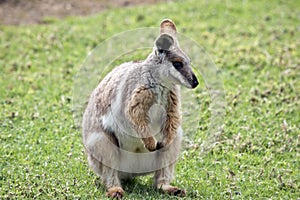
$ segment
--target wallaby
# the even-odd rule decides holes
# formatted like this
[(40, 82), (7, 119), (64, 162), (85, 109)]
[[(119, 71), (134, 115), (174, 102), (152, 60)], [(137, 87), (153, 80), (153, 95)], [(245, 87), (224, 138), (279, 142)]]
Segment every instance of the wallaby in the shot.
[(160, 25), (160, 33), (154, 44), (153, 50), (145, 60), (125, 63), (113, 69), (98, 85), (91, 95), (83, 117), (83, 142), (90, 167), (100, 176), (107, 189), (107, 196), (113, 198), (122, 198), (124, 194), (120, 181), (128, 178), (154, 172), (154, 186), (171, 195), (186, 196), (185, 190), (170, 185), (173, 176), (176, 159), (179, 157), (182, 135), (180, 109), (180, 85), (190, 88), (194, 88), (198, 85), (198, 81), (190, 66), (190, 58), (180, 49), (176, 34), (176, 25), (169, 19), (164, 19)]

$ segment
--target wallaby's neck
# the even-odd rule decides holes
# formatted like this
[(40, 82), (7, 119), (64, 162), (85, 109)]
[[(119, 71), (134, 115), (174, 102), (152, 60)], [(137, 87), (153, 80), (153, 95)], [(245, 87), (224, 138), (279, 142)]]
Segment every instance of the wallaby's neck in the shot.
[(166, 76), (168, 76), (161, 66), (162, 65), (164, 64), (163, 59), (164, 61), (164, 58), (157, 56), (153, 50), (144, 62), (145, 71), (148, 75), (147, 76), (149, 82), (152, 88), (153, 87), (160, 87), (164, 88), (168, 90), (172, 90), (172, 89), (175, 85), (166, 81)]

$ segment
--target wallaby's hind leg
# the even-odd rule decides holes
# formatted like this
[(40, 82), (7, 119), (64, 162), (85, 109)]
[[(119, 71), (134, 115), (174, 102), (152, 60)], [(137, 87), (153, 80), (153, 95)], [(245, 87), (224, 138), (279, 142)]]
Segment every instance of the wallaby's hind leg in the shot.
[(88, 160), (89, 164), (94, 171), (100, 176), (107, 189), (107, 193), (105, 194), (109, 197), (114, 198), (122, 198), (124, 193), (124, 190), (122, 189), (118, 175), (118, 171), (114, 169), (108, 167), (99, 162), (98, 160), (89, 155), (88, 156)]
[[(110, 168), (115, 165), (112, 162), (110, 166), (107, 166), (109, 161), (113, 162), (118, 159), (118, 152), (113, 150), (117, 149), (116, 148), (115, 144), (103, 134), (103, 135), (96, 134), (92, 134), (87, 141), (87, 146), (86, 146), (88, 154), (88, 160), (89, 164), (94, 171), (96, 173), (100, 176), (107, 189), (106, 195), (109, 197), (118, 199), (123, 197), (124, 191), (121, 186), (121, 185), (117, 169)], [(101, 163), (102, 160), (106, 164)]]
[(181, 128), (179, 128), (177, 134), (177, 135), (173, 141), (170, 145), (167, 150), (164, 151), (164, 149), (162, 150), (163, 152), (158, 154), (158, 161), (162, 163), (169, 163), (169, 165), (165, 166), (162, 168), (156, 171), (154, 177), (154, 186), (159, 189), (161, 189), (165, 192), (171, 195), (180, 196), (182, 197), (186, 195), (186, 191), (183, 189), (178, 188), (170, 185), (171, 180), (172, 182), (174, 172), (174, 168), (178, 157), (179, 157), (180, 149), (181, 144), (182, 132)]
[(174, 171), (174, 168), (175, 164), (171, 164), (171, 165), (162, 169), (156, 171), (154, 177), (154, 184), (158, 189), (162, 189), (165, 193), (176, 196), (180, 196), (182, 197), (186, 195), (186, 193), (184, 189), (181, 189), (170, 185), (170, 183), (172, 179)]

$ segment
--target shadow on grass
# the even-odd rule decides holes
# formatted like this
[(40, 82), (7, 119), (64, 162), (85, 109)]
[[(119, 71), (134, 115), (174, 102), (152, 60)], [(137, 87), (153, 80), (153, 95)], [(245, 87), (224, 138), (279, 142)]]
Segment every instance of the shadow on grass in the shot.
[[(166, 194), (152, 186), (152, 182), (151, 184), (150, 181), (143, 182), (139, 177), (135, 177), (130, 179), (122, 180), (121, 184), (125, 192), (124, 199), (178, 199), (178, 197), (173, 197), (167, 194)], [(106, 194), (106, 189), (104, 185), (103, 185), (101, 180), (98, 176), (98, 178), (96, 178), (94, 182), (97, 188), (102, 194)]]

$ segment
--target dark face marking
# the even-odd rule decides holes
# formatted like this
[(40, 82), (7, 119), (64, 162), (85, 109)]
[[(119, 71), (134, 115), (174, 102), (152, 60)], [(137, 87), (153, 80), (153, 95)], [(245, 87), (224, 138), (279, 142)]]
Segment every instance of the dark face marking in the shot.
[(176, 61), (172, 62), (172, 63), (175, 68), (175, 69), (180, 70), (182, 67), (183, 69), (183, 63), (181, 62)]

